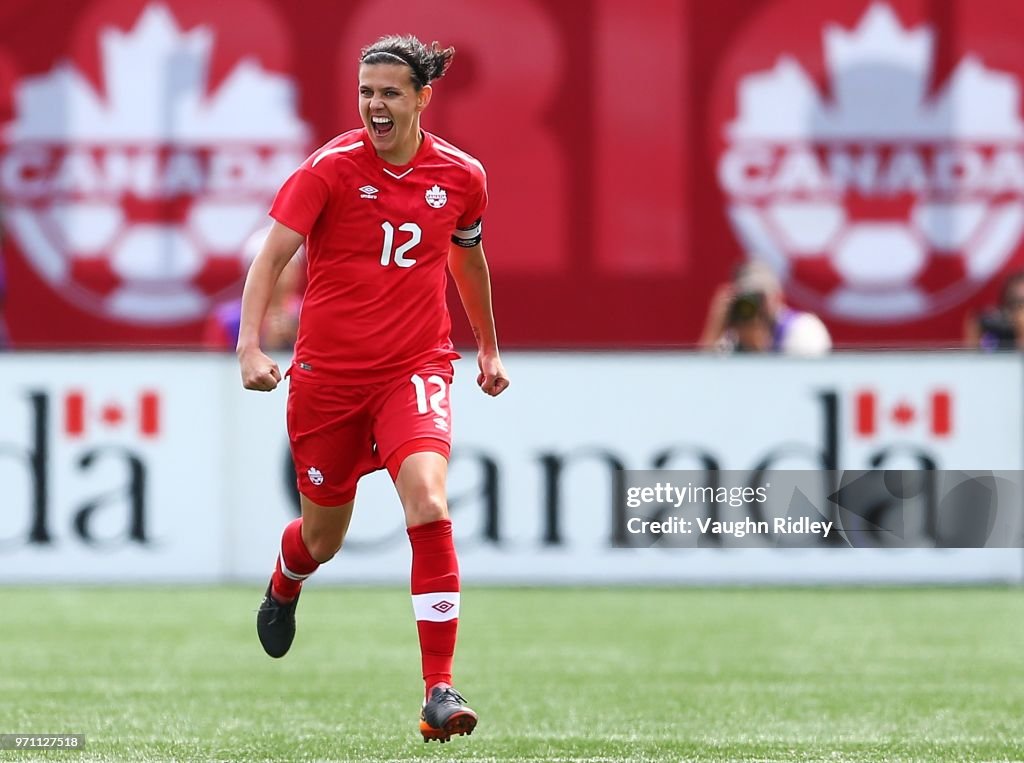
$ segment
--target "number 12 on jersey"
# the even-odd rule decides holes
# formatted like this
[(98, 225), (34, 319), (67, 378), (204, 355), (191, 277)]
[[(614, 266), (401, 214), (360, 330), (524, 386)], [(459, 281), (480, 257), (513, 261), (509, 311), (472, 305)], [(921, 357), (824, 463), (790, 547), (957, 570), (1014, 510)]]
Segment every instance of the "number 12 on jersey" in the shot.
[(415, 223), (409, 222), (399, 225), (398, 231), (411, 234), (409, 239), (395, 249), (395, 227), (389, 222), (385, 221), (381, 225), (384, 235), (380, 264), (385, 267), (389, 265), (393, 257), (396, 266), (406, 268), (411, 267), (416, 263), (416, 259), (408, 258), (404, 255), (419, 243), (422, 237), (421, 228)]

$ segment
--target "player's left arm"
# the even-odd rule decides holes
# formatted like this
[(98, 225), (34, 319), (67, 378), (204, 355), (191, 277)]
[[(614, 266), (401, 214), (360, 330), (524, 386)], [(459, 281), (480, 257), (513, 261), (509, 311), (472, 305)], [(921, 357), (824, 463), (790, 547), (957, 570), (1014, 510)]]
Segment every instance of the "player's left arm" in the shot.
[(470, 247), (452, 243), (448, 257), (448, 266), (457, 287), (478, 346), (478, 365), (480, 372), (477, 379), (478, 384), (487, 395), (496, 396), (506, 389), (510, 382), (500, 358), (493, 314), (491, 287), (489, 271), (482, 245), (479, 241)]

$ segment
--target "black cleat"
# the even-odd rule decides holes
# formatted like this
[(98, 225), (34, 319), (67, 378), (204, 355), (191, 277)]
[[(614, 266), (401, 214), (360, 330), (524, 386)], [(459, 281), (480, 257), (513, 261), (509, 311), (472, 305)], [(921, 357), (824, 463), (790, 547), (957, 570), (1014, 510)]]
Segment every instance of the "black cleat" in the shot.
[(294, 639), (296, 629), (295, 612), (299, 596), (287, 604), (280, 603), (271, 595), (271, 585), (269, 585), (257, 613), (257, 631), (262, 647), (268, 655), (274, 658), (283, 657), (288, 651)]
[(438, 686), (433, 689), (429, 700), (424, 704), (421, 714), (420, 729), (425, 743), (435, 739), (441, 743), (448, 742), (453, 735), (471, 735), (478, 721), (478, 715), (465, 704), (465, 700), (454, 688)]

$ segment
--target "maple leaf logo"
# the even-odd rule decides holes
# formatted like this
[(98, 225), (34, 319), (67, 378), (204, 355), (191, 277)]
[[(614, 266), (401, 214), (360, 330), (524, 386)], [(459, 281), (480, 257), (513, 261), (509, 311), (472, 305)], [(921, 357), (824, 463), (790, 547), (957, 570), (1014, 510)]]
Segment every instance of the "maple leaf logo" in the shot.
[[(148, 5), (131, 31), (106, 28), (100, 36), (102, 94), (95, 91), (84, 75), (69, 61), (59, 62), (49, 73), (24, 79), (15, 88), (16, 118), (5, 126), (6, 142), (33, 141), (65, 142), (73, 140), (101, 143), (116, 141), (146, 141), (204, 145), (220, 140), (305, 141), (307, 130), (295, 111), (295, 95), (292, 83), (283, 76), (263, 70), (254, 58), (241, 59), (214, 93), (208, 93), (208, 67), (214, 37), (211, 30), (201, 25), (187, 32), (180, 28), (166, 5)], [(248, 119), (245, 115), (259, 115), (259, 119)]]
[[(739, 88), (739, 117), (727, 128), (732, 139), (818, 140), (879, 138), (883, 139), (946, 140), (957, 138), (980, 140), (1003, 140), (1024, 138), (1024, 126), (1019, 116), (1020, 85), (1014, 77), (987, 69), (976, 55), (961, 59), (943, 89), (929, 98), (934, 52), (934, 32), (929, 28), (904, 29), (891, 7), (877, 2), (869, 8), (855, 30), (848, 31), (834, 24), (827, 24), (823, 36), (826, 65), (832, 97), (827, 100), (820, 95), (814, 81), (793, 57), (782, 55), (771, 71), (752, 75)], [(885, 77), (884, 88), (878, 81)]]
[(5, 146), (0, 165), (0, 209), (21, 255), (57, 293), (88, 311), (131, 324), (175, 324), (201, 319), (217, 301), (236, 293), (254, 247), (247, 245), (265, 225), (265, 213), (279, 184), (304, 159), (309, 130), (297, 114), (295, 88), (289, 77), (264, 69), (255, 56), (241, 57), (215, 89), (209, 87), (209, 65), (216, 38), (212, 27), (181, 28), (165, 4), (148, 4), (130, 29), (102, 28), (99, 33), (99, 90), (72, 61), (60, 61), (44, 74), (24, 78), (14, 86), (15, 117), (0, 130)]
[(788, 292), (800, 303), (834, 316), (860, 322), (895, 322), (912, 320), (955, 307), (987, 283), (1005, 266), (1024, 234), (1024, 123), (1020, 116), (1021, 82), (1014, 75), (988, 68), (977, 54), (963, 55), (941, 87), (933, 87), (935, 32), (928, 24), (905, 28), (889, 5), (875, 2), (852, 29), (825, 22), (821, 39), (826, 87), (824, 92), (793, 54), (781, 53), (771, 69), (743, 75), (736, 84), (735, 118), (722, 126), (726, 147), (719, 161), (719, 179), (730, 200), (728, 212), (733, 229), (749, 257), (766, 262), (786, 283)]

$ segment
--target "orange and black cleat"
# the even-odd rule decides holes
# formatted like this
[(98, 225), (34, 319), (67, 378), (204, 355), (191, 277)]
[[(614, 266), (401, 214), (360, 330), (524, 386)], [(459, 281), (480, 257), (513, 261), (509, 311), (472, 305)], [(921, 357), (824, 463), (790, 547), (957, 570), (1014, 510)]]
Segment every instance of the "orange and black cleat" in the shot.
[(421, 713), (420, 728), (425, 743), (435, 739), (441, 743), (449, 741), (453, 735), (471, 735), (478, 721), (478, 715), (465, 704), (465, 699), (451, 686), (439, 686), (432, 689), (429, 701), (425, 702)]

